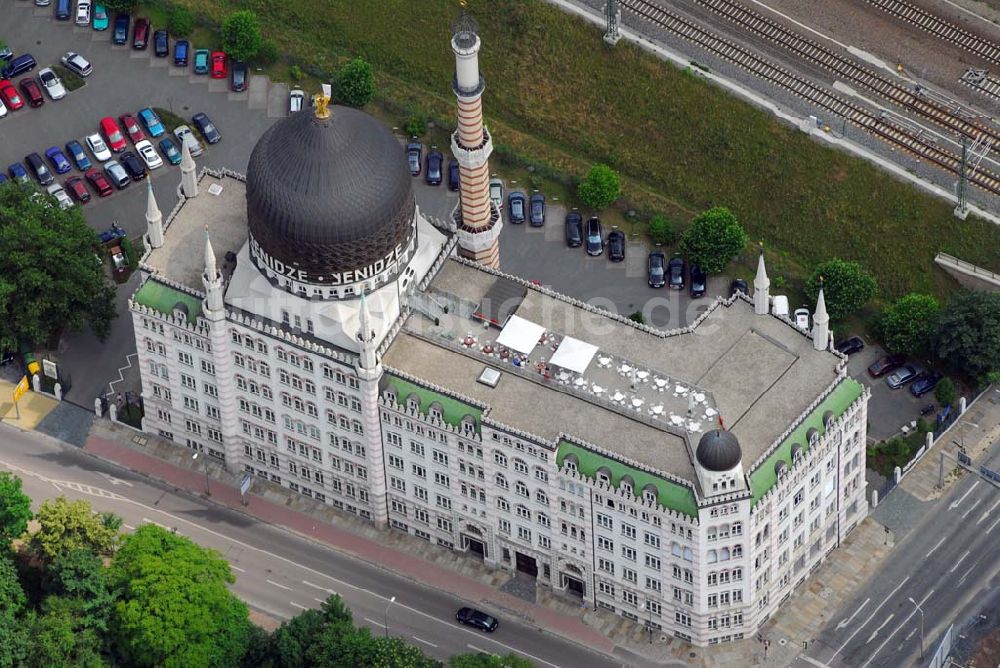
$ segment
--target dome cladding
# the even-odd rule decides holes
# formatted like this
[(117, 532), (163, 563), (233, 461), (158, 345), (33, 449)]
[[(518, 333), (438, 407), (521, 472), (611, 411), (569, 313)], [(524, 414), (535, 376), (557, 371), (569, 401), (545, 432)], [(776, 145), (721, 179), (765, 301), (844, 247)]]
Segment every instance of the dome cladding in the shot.
[(304, 281), (327, 284), (350, 283), (351, 272), (369, 267), (393, 255), (399, 246), (405, 249), (413, 233), (415, 207), (410, 177), (401, 145), (391, 131), (369, 115), (350, 107), (330, 106), (331, 117), (322, 120), (306, 109), (274, 124), (259, 140), (251, 155), (247, 172), (247, 213), (251, 236), (264, 254), (279, 262)]
[(698, 463), (707, 470), (718, 472), (729, 471), (739, 464), (742, 458), (742, 453), (737, 439), (731, 432), (717, 429), (706, 432), (700, 439), (696, 452)]

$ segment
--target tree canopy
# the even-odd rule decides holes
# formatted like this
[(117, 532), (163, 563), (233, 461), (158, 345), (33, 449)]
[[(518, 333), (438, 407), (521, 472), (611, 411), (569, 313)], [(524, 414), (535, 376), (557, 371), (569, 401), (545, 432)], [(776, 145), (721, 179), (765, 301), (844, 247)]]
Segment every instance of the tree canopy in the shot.
[(189, 36), (194, 28), (194, 17), (190, 10), (185, 7), (179, 6), (174, 6), (170, 10), (167, 16), (167, 28), (170, 34), (179, 38), (184, 38)]
[(696, 264), (707, 273), (720, 273), (730, 261), (745, 248), (748, 241), (747, 235), (733, 213), (725, 207), (715, 207), (704, 212), (695, 218), (682, 235), (679, 248), (687, 257), (690, 264)]
[(890, 352), (914, 355), (926, 352), (929, 348), (931, 336), (940, 307), (934, 296), (914, 293), (910, 293), (901, 297), (884, 309), (881, 316), (880, 325), (883, 343)]
[(961, 291), (952, 296), (939, 315), (933, 340), (933, 349), (937, 356), (956, 370), (969, 374), (978, 379), (984, 379), (992, 373), (1000, 372), (1000, 293)]
[(262, 43), (263, 38), (256, 14), (250, 10), (239, 10), (231, 13), (224, 20), (220, 30), (224, 52), (235, 61), (247, 61), (255, 56)]
[(512, 653), (502, 656), (479, 652), (451, 656), (448, 664), (450, 668), (533, 668), (534, 664), (529, 660)]
[(130, 12), (139, 4), (139, 0), (106, 0), (105, 4), (108, 9), (117, 12)]
[(0, 472), (0, 539), (6, 547), (10, 541), (23, 535), (33, 515), (31, 508), (31, 499), (22, 490), (22, 481), (17, 477), (7, 472)]
[(115, 316), (114, 289), (94, 255), (99, 251), (97, 236), (85, 221), (78, 207), (63, 211), (48, 197), (42, 197), (32, 188), (24, 188), (13, 182), (0, 183), (0, 350), (16, 350), (20, 344), (31, 345), (45, 341), (55, 332), (80, 330), (88, 325), (102, 341), (109, 334), (111, 321)]
[(50, 562), (61, 554), (81, 549), (101, 555), (110, 555), (117, 541), (117, 527), (109, 527), (102, 516), (93, 514), (90, 504), (82, 500), (68, 501), (64, 496), (53, 500), (47, 500), (40, 507), (36, 517), (40, 528), (31, 535), (28, 545), (30, 550), (34, 555)]
[(651, 239), (654, 244), (668, 244), (673, 243), (676, 239), (676, 235), (673, 224), (667, 217), (661, 214), (657, 214), (652, 217), (648, 224), (648, 233)]
[(822, 281), (827, 312), (831, 319), (838, 320), (859, 309), (876, 296), (877, 286), (874, 277), (856, 262), (834, 258), (818, 265), (806, 283), (805, 292), (814, 305), (817, 301), (820, 283)]
[(335, 84), (336, 102), (357, 108), (361, 108), (368, 104), (375, 95), (376, 87), (373, 69), (370, 63), (360, 58), (355, 58), (342, 66), (336, 75)]
[(12, 558), (6, 551), (0, 551), (0, 668), (14, 668), (20, 666), (26, 649), (27, 637), (25, 627), (21, 618), (27, 599), (21, 584), (18, 579), (18, 573)]
[(578, 193), (580, 198), (586, 206), (595, 209), (602, 209), (612, 204), (620, 196), (621, 188), (619, 175), (609, 166), (602, 164), (594, 164), (589, 170), (587, 174), (578, 186)]

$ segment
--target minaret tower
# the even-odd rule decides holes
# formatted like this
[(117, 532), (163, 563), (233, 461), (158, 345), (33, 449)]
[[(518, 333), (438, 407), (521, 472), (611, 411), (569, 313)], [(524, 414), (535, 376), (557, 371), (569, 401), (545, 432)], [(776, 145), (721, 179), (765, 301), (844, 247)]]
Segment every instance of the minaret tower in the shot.
[(146, 237), (148, 244), (151, 248), (159, 248), (163, 246), (164, 242), (164, 231), (162, 221), (162, 215), (157, 205), (151, 183), (152, 178), (147, 178), (147, 208), (145, 216), (147, 227)]
[(769, 313), (770, 309), (769, 290), (770, 282), (766, 272), (764, 258), (763, 245), (761, 245), (756, 276), (754, 280), (754, 293), (753, 298), (755, 313), (759, 315), (765, 315)]
[(499, 209), (491, 201), (489, 195), (489, 168), (488, 161), (493, 149), (491, 137), (484, 125), (481, 98), (486, 84), (479, 72), (478, 53), (481, 45), (477, 23), (464, 11), (453, 24), (451, 45), (456, 57), (456, 71), (453, 86), (457, 99), (457, 128), (452, 136), (451, 149), (460, 169), (460, 203), (452, 215), (457, 228), (459, 253), (464, 257), (494, 268), (499, 268), (499, 235), (502, 225)]
[(371, 322), (371, 318), (365, 295), (362, 291), (359, 308), (359, 330), (357, 336), (359, 347), (359, 356), (355, 366), (355, 371), (359, 381), (361, 397), (363, 426), (370, 485), (370, 497), (373, 508), (373, 520), (376, 526), (384, 529), (388, 523), (388, 502), (386, 484), (382, 433), (379, 415), (379, 383), (383, 373), (383, 368), (377, 354), (377, 337)]
[(816, 308), (813, 317), (813, 327), (812, 331), (813, 347), (820, 351), (828, 349), (830, 335), (829, 328), (829, 318), (826, 308), (822, 277), (820, 277), (820, 285)]
[(182, 141), (182, 160), (180, 166), (182, 180), (181, 187), (183, 194), (186, 198), (194, 198), (198, 193), (198, 188), (196, 170), (196, 166), (186, 142)]

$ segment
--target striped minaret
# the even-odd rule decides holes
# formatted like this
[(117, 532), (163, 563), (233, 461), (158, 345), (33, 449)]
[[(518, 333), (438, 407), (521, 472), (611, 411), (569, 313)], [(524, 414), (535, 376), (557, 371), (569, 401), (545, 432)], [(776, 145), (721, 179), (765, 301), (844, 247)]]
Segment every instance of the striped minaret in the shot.
[(460, 167), (460, 202), (453, 214), (459, 238), (459, 252), (462, 256), (494, 268), (499, 268), (499, 235), (502, 225), (499, 209), (491, 201), (489, 195), (489, 160), (493, 147), (491, 138), (483, 123), (481, 98), (485, 85), (478, 68), (478, 53), (481, 45), (476, 22), (464, 11), (453, 25), (451, 44), (456, 58), (456, 71), (453, 86), (457, 99), (457, 128), (452, 136), (452, 152)]

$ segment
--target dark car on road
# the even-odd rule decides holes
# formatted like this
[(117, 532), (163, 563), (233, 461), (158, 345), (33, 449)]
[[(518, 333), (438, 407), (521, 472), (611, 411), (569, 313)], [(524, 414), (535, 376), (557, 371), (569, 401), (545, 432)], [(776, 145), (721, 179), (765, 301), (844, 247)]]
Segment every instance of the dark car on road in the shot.
[(530, 225), (536, 227), (540, 227), (544, 225), (545, 221), (545, 210), (546, 208), (544, 195), (535, 192), (530, 198)]
[(905, 356), (898, 354), (891, 354), (893, 355), (884, 356), (873, 363), (868, 368), (868, 372), (872, 377), (877, 378), (882, 376), (894, 370), (905, 363)]
[(130, 14), (118, 14), (115, 19), (112, 33), (113, 37), (113, 43), (116, 45), (123, 45), (127, 43), (130, 23)]
[(174, 52), (174, 65), (180, 67), (186, 67), (188, 64), (190, 45), (189, 41), (185, 40), (179, 40), (175, 43)]
[(144, 50), (148, 47), (150, 27), (148, 19), (141, 17), (136, 19), (133, 29), (133, 38), (132, 47), (136, 50)]
[(891, 389), (898, 389), (919, 377), (924, 373), (924, 369), (918, 364), (914, 363), (907, 363), (893, 371), (886, 377), (886, 384)]
[(586, 251), (588, 255), (596, 257), (602, 255), (604, 250), (604, 240), (602, 227), (599, 218), (595, 216), (590, 218), (587, 223), (586, 234)]
[(54, 181), (54, 177), (38, 153), (32, 153), (25, 157), (25, 161), (31, 171), (42, 186), (46, 186), (51, 185)]
[(848, 355), (857, 353), (864, 349), (864, 342), (859, 336), (853, 336), (837, 344), (835, 347), (837, 351), (843, 354)]
[(231, 84), (231, 89), (235, 92), (242, 92), (246, 91), (248, 83), (248, 67), (245, 61), (233, 61), (230, 68)]
[(523, 224), (526, 220), (526, 203), (527, 199), (525, 193), (518, 191), (513, 191), (508, 196), (508, 203), (509, 219), (512, 224)]
[(734, 296), (738, 292), (742, 292), (749, 297), (749, 287), (746, 280), (740, 278), (732, 279), (730, 286), (730, 297)]
[(929, 372), (923, 374), (910, 385), (909, 390), (912, 395), (918, 398), (934, 390), (939, 383), (943, 378), (942, 374), (935, 372)]
[(432, 185), (436, 186), (442, 183), (443, 176), (442, 172), (444, 159), (442, 153), (436, 150), (432, 150), (427, 154), (426, 159), (425, 181), (428, 185)]
[(456, 614), (456, 620), (460, 623), (467, 626), (471, 626), (490, 633), (494, 632), (500, 624), (496, 618), (481, 611), (467, 607), (462, 607)]
[(685, 287), (685, 274), (686, 264), (682, 257), (678, 256), (674, 256), (669, 261), (667, 269), (669, 288), (681, 290)]
[(691, 298), (699, 298), (704, 296), (707, 291), (707, 274), (696, 264), (692, 264), (690, 268), (690, 280), (689, 293)]
[(422, 154), (422, 145), (418, 142), (411, 142), (406, 145), (407, 158), (411, 176), (419, 176), (421, 172)]
[(192, 122), (204, 137), (209, 144), (217, 144), (221, 139), (221, 135), (207, 115), (203, 113), (197, 113), (192, 118)]
[(450, 159), (448, 165), (448, 186), (450, 191), (458, 191), (460, 188), (460, 169), (458, 161), (454, 159)]
[(169, 39), (168, 30), (160, 29), (155, 31), (153, 36), (154, 48), (154, 54), (156, 57), (163, 58), (169, 56)]
[(567, 246), (573, 248), (581, 246), (583, 242), (583, 222), (582, 215), (578, 212), (572, 211), (566, 214), (565, 223), (565, 233)]
[(650, 287), (657, 288), (662, 288), (665, 284), (665, 268), (666, 262), (665, 255), (661, 252), (651, 252), (648, 257), (647, 264), (647, 281)]
[(608, 236), (608, 248), (609, 260), (613, 262), (622, 262), (625, 258), (625, 254), (626, 238), (624, 233), (619, 230), (613, 230)]
[(80, 143), (74, 139), (65, 144), (66, 151), (80, 171), (85, 171), (92, 167), (92, 163)]
[(129, 177), (133, 181), (140, 181), (146, 177), (146, 171), (144, 163), (135, 153), (129, 151), (122, 154), (119, 161), (126, 171)]

